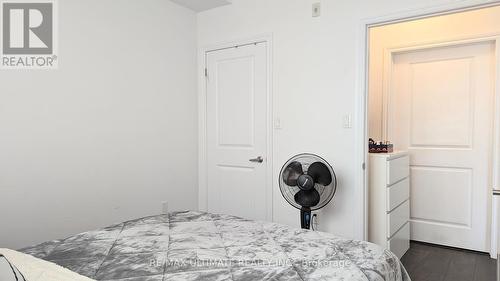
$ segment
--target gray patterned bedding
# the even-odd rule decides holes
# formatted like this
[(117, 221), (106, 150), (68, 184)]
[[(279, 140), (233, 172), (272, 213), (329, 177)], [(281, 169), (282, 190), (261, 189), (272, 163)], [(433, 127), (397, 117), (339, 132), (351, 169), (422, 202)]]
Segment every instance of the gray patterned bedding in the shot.
[(65, 239), (48, 242), (20, 250), (23, 252), (55, 263), (88, 277), (99, 280), (156, 281), (195, 280), (205, 281), (268, 280), (369, 280), (406, 281), (410, 279), (397, 258), (390, 252), (370, 243), (340, 238), (330, 234), (297, 229), (278, 224), (252, 221), (232, 216), (190, 211), (143, 218), (100, 229), (79, 234)]

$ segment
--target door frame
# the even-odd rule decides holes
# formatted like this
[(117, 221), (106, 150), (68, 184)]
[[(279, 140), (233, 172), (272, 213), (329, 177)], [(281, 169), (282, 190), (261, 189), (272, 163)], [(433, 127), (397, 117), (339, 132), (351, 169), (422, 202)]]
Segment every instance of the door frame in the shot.
[[(384, 49), (382, 102), (383, 108), (383, 115), (382, 133), (383, 139), (388, 139), (389, 133), (388, 134), (390, 98), (392, 91), (393, 56), (398, 54), (407, 52), (431, 49), (442, 47), (462, 46), (477, 43), (484, 43), (489, 42), (494, 44), (494, 58), (496, 63), (494, 95), (494, 105), (492, 135), (493, 139), (491, 143), (492, 147), (490, 148), (493, 155), (489, 172), (491, 185), (489, 188), (497, 187), (498, 185), (499, 154), (498, 148), (500, 144), (500, 124), (499, 120), (500, 112), (500, 82), (500, 32), (480, 35), (473, 37), (461, 37), (443, 41), (431, 41), (423, 43), (415, 43), (397, 46), (392, 46)], [(488, 194), (488, 217), (490, 221), (489, 225), (490, 245), (490, 253), (491, 257), (496, 258), (498, 253), (498, 239), (497, 218), (498, 214), (495, 199), (491, 191)]]
[[(384, 16), (364, 19), (360, 21), (357, 33), (356, 64), (356, 86), (355, 91), (356, 95), (355, 122), (356, 126), (355, 135), (355, 142), (356, 146), (355, 157), (355, 182), (358, 201), (358, 206), (359, 213), (355, 214), (362, 222), (356, 226), (355, 233), (360, 237), (366, 240), (368, 237), (368, 212), (369, 208), (368, 204), (369, 200), (368, 193), (368, 171), (369, 167), (367, 142), (369, 137), (368, 129), (368, 97), (369, 91), (368, 87), (369, 73), (369, 29), (373, 27), (426, 18), (484, 8), (500, 5), (500, 0), (465, 0), (463, 1), (438, 5), (417, 9), (408, 10)], [(493, 169), (497, 171), (500, 167), (500, 157), (498, 147), (500, 144), (500, 125), (497, 121), (499, 116), (500, 98), (496, 98), (496, 110), (494, 150), (494, 156)], [(493, 242), (495, 232), (492, 228), (492, 241), (490, 254), (492, 258), (497, 258), (497, 248), (493, 248), (497, 241)], [(500, 87), (500, 71), (497, 71), (496, 81), (499, 86), (495, 88), (496, 96), (499, 97)], [(496, 187), (500, 185), (497, 175), (493, 182)], [(492, 219), (497, 219), (498, 214), (492, 214)], [(500, 54), (498, 44), (496, 54)], [(496, 60), (499, 61), (498, 55)]]
[(266, 113), (268, 122), (266, 130), (267, 134), (266, 169), (266, 221), (273, 221), (273, 176), (272, 178), (275, 157), (274, 152), (274, 128), (273, 124), (274, 116), (274, 106), (272, 76), (273, 78), (272, 65), (272, 47), (273, 35), (270, 33), (243, 39), (233, 40), (216, 44), (200, 47), (198, 53), (198, 152), (198, 187), (199, 191), (198, 202), (198, 210), (203, 211), (208, 211), (208, 167), (207, 144), (207, 88), (205, 72), (207, 65), (206, 57), (207, 53), (236, 47), (258, 43), (266, 43), (267, 65), (267, 106)]

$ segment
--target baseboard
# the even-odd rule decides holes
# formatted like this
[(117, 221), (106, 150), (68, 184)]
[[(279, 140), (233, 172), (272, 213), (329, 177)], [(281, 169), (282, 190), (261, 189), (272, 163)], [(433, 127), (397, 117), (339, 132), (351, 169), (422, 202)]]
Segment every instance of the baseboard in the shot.
[(497, 257), (497, 281), (500, 281), (500, 253)]

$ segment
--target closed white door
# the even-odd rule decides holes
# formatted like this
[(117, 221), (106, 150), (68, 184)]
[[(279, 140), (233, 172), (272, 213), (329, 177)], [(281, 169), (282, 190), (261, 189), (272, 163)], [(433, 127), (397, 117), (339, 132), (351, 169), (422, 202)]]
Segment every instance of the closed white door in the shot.
[(407, 52), (393, 56), (392, 87), (389, 97), (388, 114), (388, 138), (394, 142), (397, 149), (408, 150), (411, 156), (411, 239), (421, 241), (486, 252), (490, 250), (489, 228), (491, 201), (491, 167), (494, 100), (494, 43), (475, 43)]
[(229, 214), (257, 220), (272, 219), (268, 217), (270, 191), (266, 183), (267, 159), (267, 149), (268, 99), (267, 50), (266, 43), (260, 43), (215, 51), (207, 53), (207, 155), (208, 159), (207, 198), (207, 208), (209, 212)]

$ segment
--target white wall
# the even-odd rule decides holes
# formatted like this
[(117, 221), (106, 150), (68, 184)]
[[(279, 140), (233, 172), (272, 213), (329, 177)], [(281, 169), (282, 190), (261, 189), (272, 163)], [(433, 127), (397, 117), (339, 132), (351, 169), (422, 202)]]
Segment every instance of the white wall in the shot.
[[(232, 5), (204, 12), (198, 15), (198, 45), (203, 46), (245, 38), (266, 33), (273, 33), (273, 77), (275, 101), (275, 116), (281, 118), (283, 129), (276, 131), (275, 140), (274, 178), (276, 179), (282, 164), (291, 156), (300, 152), (313, 152), (323, 156), (332, 164), (338, 176), (339, 184), (336, 196), (330, 205), (326, 207), (320, 216), (320, 229), (350, 237), (363, 238), (363, 231), (361, 186), (355, 186), (355, 175), (360, 168), (355, 161), (355, 129), (342, 129), (342, 119), (345, 114), (354, 114), (356, 103), (356, 81), (357, 41), (362, 19), (372, 18), (407, 10), (418, 9), (464, 1), (442, 0), (386, 0), (368, 1), (354, 0), (350, 1), (316, 0), (234, 0)], [(276, 180), (274, 188), (274, 221), (298, 226), (298, 211), (286, 204), (282, 198)], [(322, 2), (322, 16), (318, 18), (311, 18), (311, 5), (315, 2)]]
[(383, 105), (387, 103), (383, 96), (384, 53), (389, 49), (394, 48), (400, 48), (405, 46), (426, 44), (469, 39), (485, 36), (500, 35), (500, 6), (486, 8), (459, 13), (446, 15), (389, 25), (371, 28), (370, 32), (369, 93), (369, 135), (379, 142), (385, 140), (383, 132), (383, 122), (387, 121), (383, 116)]
[(59, 69), (54, 71), (0, 71), (0, 247), (18, 248), (111, 224), (125, 219), (161, 213), (161, 201), (169, 201), (169, 209), (197, 209), (197, 117), (196, 68), (196, 14), (165, 0), (64, 0), (59, 2)]

